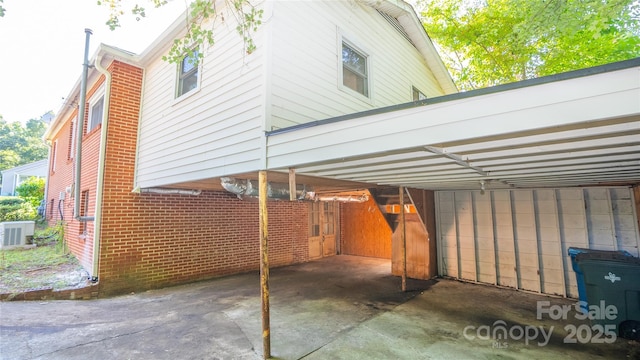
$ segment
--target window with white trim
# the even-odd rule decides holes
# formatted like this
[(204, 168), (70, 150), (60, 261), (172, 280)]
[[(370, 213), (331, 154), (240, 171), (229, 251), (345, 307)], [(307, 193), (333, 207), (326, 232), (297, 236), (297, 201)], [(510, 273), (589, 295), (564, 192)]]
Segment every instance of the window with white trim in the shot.
[(87, 126), (87, 133), (91, 132), (95, 128), (102, 123), (104, 115), (104, 91), (99, 94), (94, 96), (92, 100), (89, 105), (89, 110)]
[(347, 43), (343, 41), (342, 44), (342, 77), (343, 85), (367, 97), (369, 96), (369, 85), (368, 62), (368, 56)]
[(199, 84), (199, 74), (200, 70), (199, 65), (199, 51), (195, 48), (193, 51), (185, 55), (180, 64), (179, 63), (177, 89), (176, 98), (188, 93), (198, 88)]

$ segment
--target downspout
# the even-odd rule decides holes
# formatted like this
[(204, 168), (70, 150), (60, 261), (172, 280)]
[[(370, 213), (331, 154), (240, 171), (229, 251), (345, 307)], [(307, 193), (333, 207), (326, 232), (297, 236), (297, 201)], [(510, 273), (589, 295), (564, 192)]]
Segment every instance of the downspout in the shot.
[(104, 115), (101, 127), (101, 132), (100, 147), (98, 163), (98, 170), (96, 196), (96, 202), (94, 228), (93, 261), (92, 279), (93, 283), (98, 281), (100, 246), (101, 225), (102, 219), (102, 207), (104, 183), (107, 134), (108, 125), (110, 116), (109, 112), (111, 87), (112, 77), (111, 73), (104, 68), (101, 63), (103, 54), (99, 54), (94, 63), (96, 70), (105, 76)]
[(44, 207), (43, 220), (48, 223), (47, 218), (47, 213), (49, 201), (48, 197), (49, 191), (49, 187), (51, 183), (50, 181), (51, 169), (50, 170), (51, 162), (51, 148), (50, 143), (43, 139), (47, 147), (47, 157), (48, 161), (47, 174), (45, 183), (44, 196)]
[(86, 33), (83, 68), (81, 81), (79, 110), (76, 131), (76, 160), (74, 191), (74, 218), (77, 220), (81, 220), (80, 210), (81, 174), (81, 169), (82, 143), (84, 128), (84, 124), (86, 101), (86, 95), (89, 61), (89, 47), (90, 37), (92, 33), (91, 29), (85, 28), (85, 35)]

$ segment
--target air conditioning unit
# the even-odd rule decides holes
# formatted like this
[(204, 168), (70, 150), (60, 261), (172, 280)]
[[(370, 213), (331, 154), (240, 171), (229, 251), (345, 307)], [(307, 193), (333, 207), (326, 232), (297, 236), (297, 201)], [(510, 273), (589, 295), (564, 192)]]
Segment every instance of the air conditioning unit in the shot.
[(35, 225), (35, 221), (17, 221), (13, 222), (6, 222), (0, 223), (0, 248), (12, 248), (27, 245), (27, 238), (34, 236)]

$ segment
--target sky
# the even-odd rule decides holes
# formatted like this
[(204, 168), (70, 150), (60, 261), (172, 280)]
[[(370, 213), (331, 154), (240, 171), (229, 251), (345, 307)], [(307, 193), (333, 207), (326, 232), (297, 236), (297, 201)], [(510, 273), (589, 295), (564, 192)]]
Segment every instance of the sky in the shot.
[(85, 28), (91, 29), (93, 33), (90, 39), (89, 56), (92, 57), (100, 43), (114, 46), (136, 53), (141, 53), (185, 10), (185, 0), (174, 0), (159, 9), (154, 9), (150, 1), (140, 0), (138, 2), (147, 6), (147, 17), (138, 23), (131, 15), (121, 17), (121, 27), (112, 32), (105, 23), (108, 18), (108, 9), (97, 4), (97, 0), (4, 0), (5, 16), (0, 18), (0, 115), (8, 122), (25, 122), (33, 118), (38, 119), (48, 111), (59, 112), (65, 99), (81, 76), (85, 44)]

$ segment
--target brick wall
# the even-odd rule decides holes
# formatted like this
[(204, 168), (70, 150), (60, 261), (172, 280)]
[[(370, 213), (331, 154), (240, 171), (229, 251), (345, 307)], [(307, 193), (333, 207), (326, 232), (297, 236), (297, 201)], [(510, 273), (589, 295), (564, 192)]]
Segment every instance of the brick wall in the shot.
[[(99, 266), (98, 276), (100, 296), (136, 291), (205, 279), (223, 275), (259, 269), (258, 200), (240, 200), (231, 193), (206, 191), (197, 196), (142, 193), (132, 194), (139, 108), (143, 73), (141, 69), (115, 60), (108, 69), (112, 75), (111, 92), (108, 111), (107, 134)], [(89, 222), (84, 234), (82, 223), (73, 219), (74, 193), (65, 192), (74, 182), (74, 150), (70, 142), (74, 137), (72, 127), (77, 115), (77, 109), (65, 121), (53, 138), (56, 147), (55, 168), (51, 166), (47, 194), (48, 201), (47, 218), (50, 226), (64, 219), (66, 240), (70, 250), (91, 274), (93, 266), (94, 222)], [(270, 266), (278, 266), (308, 261), (308, 204), (298, 202), (270, 201), (268, 205), (269, 217)], [(88, 194), (87, 216), (94, 216), (96, 207), (98, 161), (102, 124), (84, 135), (82, 143), (82, 162), (81, 193)], [(99, 95), (106, 79), (102, 75), (88, 91), (84, 124), (86, 130), (90, 102), (95, 93)], [(65, 194), (63, 201), (59, 199), (61, 191)], [(58, 202), (62, 211), (62, 217), (58, 211)]]
[[(140, 290), (210, 278), (222, 275), (259, 269), (259, 257), (258, 201), (241, 201), (231, 193), (206, 191), (197, 196), (169, 194), (131, 193), (134, 177), (135, 154), (142, 75), (141, 69), (116, 61), (108, 68), (112, 75), (111, 100), (109, 106), (108, 138), (106, 146), (105, 171), (100, 249), (99, 282), (101, 296)], [(274, 267), (308, 260), (307, 203), (274, 201), (269, 203), (270, 264)]]
[[(94, 229), (93, 222), (89, 222), (85, 225), (73, 218), (73, 211), (75, 202), (73, 185), (75, 181), (74, 168), (76, 152), (71, 140), (77, 144), (75, 131), (73, 123), (77, 121), (78, 107), (64, 121), (58, 132), (52, 135), (52, 153), (55, 146), (55, 156), (51, 156), (49, 169), (50, 173), (47, 185), (47, 212), (46, 216), (49, 226), (53, 226), (62, 221), (65, 229), (65, 239), (70, 250), (89, 273), (92, 269), (93, 259), (93, 241)], [(87, 133), (87, 115), (89, 111), (89, 103), (96, 92), (104, 86), (104, 76), (101, 76), (87, 92), (85, 114), (83, 125), (84, 132), (81, 145), (82, 149), (80, 191), (88, 195), (88, 206), (85, 213), (90, 216), (94, 215), (97, 185), (97, 171), (100, 141), (100, 125)]]

